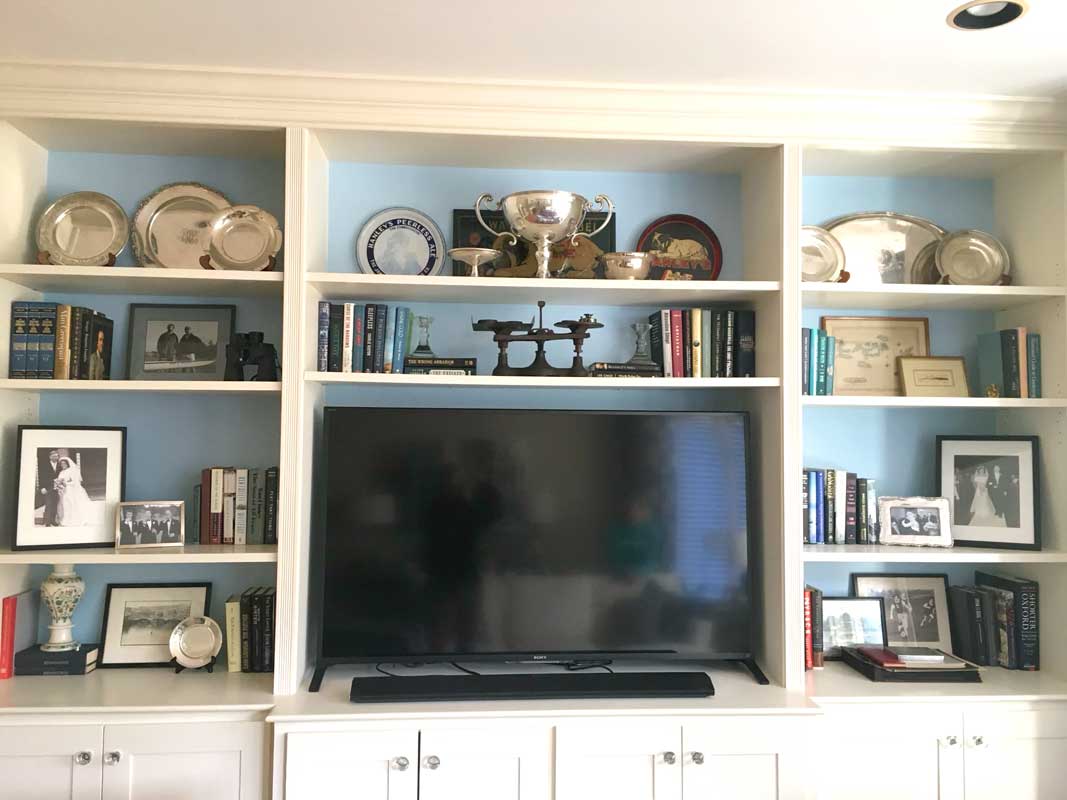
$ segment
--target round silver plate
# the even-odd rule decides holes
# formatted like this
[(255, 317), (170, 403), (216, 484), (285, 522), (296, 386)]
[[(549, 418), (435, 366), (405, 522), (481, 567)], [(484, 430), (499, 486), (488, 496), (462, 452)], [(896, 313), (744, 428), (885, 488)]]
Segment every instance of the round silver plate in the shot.
[(801, 230), (800, 238), (802, 263), (801, 264), (802, 282), (837, 282), (845, 268), (845, 254), (841, 245), (833, 234), (821, 227), (815, 226), (804, 226)]
[(864, 212), (836, 218), (822, 225), (840, 242), (845, 254), (850, 285), (900, 284), (907, 281), (919, 252), (930, 243), (938, 241), (946, 234), (943, 228), (924, 218), (890, 212)]
[(282, 234), (275, 217), (268, 212), (254, 205), (237, 205), (220, 211), (210, 220), (208, 250), (200, 259), (201, 265), (209, 269), (258, 271), (270, 268), (282, 245)]
[(195, 669), (208, 665), (213, 657), (217, 656), (221, 650), (223, 639), (221, 629), (212, 618), (204, 616), (193, 616), (185, 619), (174, 628), (169, 639), (169, 651), (181, 666), (191, 669)]
[(1005, 282), (1005, 278), (1010, 275), (1010, 258), (1004, 246), (993, 236), (978, 230), (960, 230), (948, 234), (940, 243), (936, 251), (936, 266), (941, 275), (954, 285), (997, 285)]
[(197, 183), (176, 183), (161, 187), (143, 201), (134, 216), (133, 243), (138, 261), (145, 266), (159, 266), (169, 268), (197, 268), (201, 266), (199, 259), (207, 252), (210, 242), (210, 224), (215, 215), (231, 205), (230, 201), (218, 191)]
[(402, 207), (386, 208), (373, 216), (363, 226), (357, 239), (356, 253), (358, 266), (362, 272), (393, 275), (438, 275), (444, 267), (445, 241), (441, 230), (430, 217), (415, 209)]
[(910, 284), (919, 284), (932, 285), (941, 283), (941, 275), (936, 266), (936, 254), (940, 241), (933, 241), (920, 250), (911, 266), (906, 282)]
[(60, 198), (47, 208), (38, 220), (36, 235), (38, 251), (48, 254), (49, 263), (54, 264), (82, 266), (100, 266), (112, 263), (112, 258), (122, 252), (129, 238), (129, 220), (124, 210), (114, 199), (101, 193), (84, 191), (68, 194)]

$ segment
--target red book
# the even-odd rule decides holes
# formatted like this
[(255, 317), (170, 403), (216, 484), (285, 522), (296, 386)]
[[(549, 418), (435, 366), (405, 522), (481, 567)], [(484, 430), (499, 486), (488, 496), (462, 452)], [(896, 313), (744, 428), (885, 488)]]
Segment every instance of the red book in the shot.
[(0, 679), (11, 678), (13, 674), (14, 636), (17, 596), (11, 596), (3, 599), (0, 611)]
[(31, 646), (36, 642), (37, 626), (36, 603), (38, 599), (35, 591), (27, 590), (22, 593), (5, 597), (0, 605), (0, 679), (8, 679), (14, 675), (14, 654)]
[(683, 347), (684, 345), (682, 311), (679, 309), (671, 309), (670, 312), (672, 355), (672, 371), (674, 377), (681, 377), (685, 376)]
[(861, 646), (856, 649), (869, 660), (883, 667), (902, 667), (907, 666), (897, 656), (894, 652), (886, 648), (871, 646)]
[(813, 650), (812, 621), (811, 591), (805, 588), (804, 593), (804, 625), (805, 647), (805, 670), (813, 670), (814, 656)]

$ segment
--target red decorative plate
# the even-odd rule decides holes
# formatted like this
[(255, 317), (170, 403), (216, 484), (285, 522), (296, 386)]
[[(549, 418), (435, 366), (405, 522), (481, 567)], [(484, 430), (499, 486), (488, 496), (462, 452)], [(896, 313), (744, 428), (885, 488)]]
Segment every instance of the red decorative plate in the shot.
[(716, 280), (721, 272), (723, 257), (722, 245), (713, 230), (704, 222), (692, 216), (681, 214), (672, 214), (660, 218), (651, 223), (640, 236), (636, 250), (654, 254), (648, 279), (657, 280)]

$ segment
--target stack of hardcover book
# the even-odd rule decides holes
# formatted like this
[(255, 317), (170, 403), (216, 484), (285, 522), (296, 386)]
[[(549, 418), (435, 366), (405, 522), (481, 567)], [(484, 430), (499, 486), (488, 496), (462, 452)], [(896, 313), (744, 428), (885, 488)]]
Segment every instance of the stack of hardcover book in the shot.
[(820, 469), (804, 468), (802, 472), (802, 539), (805, 544), (877, 544), (879, 540), (876, 481), (842, 469)]
[(836, 347), (836, 337), (828, 336), (824, 330), (813, 328), (803, 328), (801, 340), (802, 394), (807, 395), (834, 395), (834, 362)]
[(951, 629), (954, 653), (979, 665), (998, 665), (1009, 669), (1039, 670), (1038, 582), (1030, 580), (975, 571), (974, 586), (951, 586), (950, 591)]
[(258, 468), (213, 466), (202, 469), (200, 483), (193, 487), (192, 513), (187, 520), (186, 544), (277, 545), (277, 511), (279, 491), (278, 467)]
[(710, 308), (706, 309), (662, 309), (650, 315), (648, 321), (651, 326), (651, 354), (659, 370), (651, 375), (667, 377), (704, 377), (719, 378), (752, 377), (756, 376), (755, 353), (755, 312), (751, 310)]
[(9, 378), (28, 379), (105, 380), (110, 378), (113, 329), (113, 321), (101, 313), (85, 307), (47, 302), (14, 301), (11, 305), (11, 332), (10, 339)]
[(228, 598), (225, 605), (225, 635), (228, 672), (273, 672), (274, 662), (275, 588), (267, 586), (255, 586)]
[(978, 340), (978, 359), (980, 395), (990, 397), (1019, 398), (1042, 398), (1041, 375), (1041, 352), (1040, 335), (1028, 332), (1025, 327), (1007, 329), (979, 335)]
[(57, 652), (42, 650), (39, 644), (14, 654), (14, 673), (19, 676), (56, 676), (87, 675), (98, 667), (99, 645), (82, 643), (77, 649)]

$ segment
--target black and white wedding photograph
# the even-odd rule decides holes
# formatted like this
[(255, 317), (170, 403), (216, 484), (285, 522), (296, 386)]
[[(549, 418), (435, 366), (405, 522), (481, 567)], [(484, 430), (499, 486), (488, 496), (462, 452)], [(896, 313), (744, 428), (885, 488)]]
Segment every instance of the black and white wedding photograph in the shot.
[(117, 549), (127, 549), (163, 547), (181, 547), (184, 543), (184, 501), (153, 501), (151, 502), (125, 502), (119, 504), (116, 522), (115, 540)]
[(941, 532), (941, 522), (939, 510), (933, 507), (918, 508), (894, 507), (890, 509), (890, 524), (892, 533), (897, 536), (905, 535), (926, 536), (939, 536)]
[(210, 607), (210, 583), (161, 583), (157, 584), (109, 584), (106, 591), (101, 651), (101, 667), (165, 665), (171, 660), (169, 641), (174, 628), (186, 618), (205, 615)]
[(950, 619), (948, 601), (948, 582), (945, 574), (852, 574), (852, 593), (859, 597), (883, 597), (889, 646), (926, 646), (951, 652)]
[(1040, 549), (1038, 501), (1039, 453), (1038, 437), (1026, 436), (953, 437), (944, 435), (937, 440), (940, 493), (951, 501), (953, 537), (957, 543), (1023, 549)]
[(236, 309), (233, 305), (131, 304), (127, 364), (128, 378), (141, 380), (223, 380), (225, 371), (225, 349), (235, 328)]
[(17, 519), (14, 549), (21, 549), (114, 545), (114, 510), (123, 497), (125, 457), (125, 428), (94, 428), (51, 426), (20, 426), (18, 433)]

